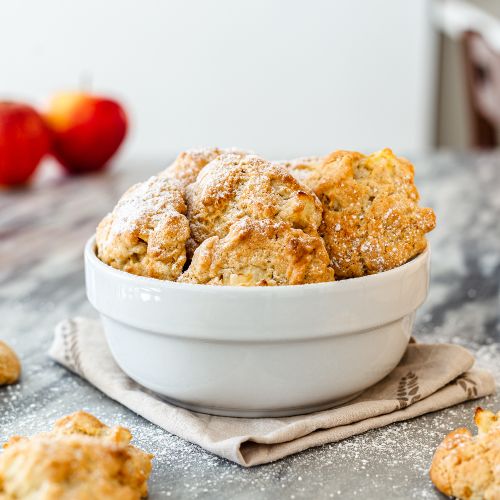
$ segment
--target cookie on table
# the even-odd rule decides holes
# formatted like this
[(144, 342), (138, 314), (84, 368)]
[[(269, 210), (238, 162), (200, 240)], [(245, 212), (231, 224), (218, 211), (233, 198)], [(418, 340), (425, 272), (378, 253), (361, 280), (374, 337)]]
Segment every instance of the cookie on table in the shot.
[(210, 162), (222, 155), (231, 153), (240, 156), (245, 156), (247, 153), (236, 148), (230, 148), (224, 149), (213, 147), (215, 148), (195, 149), (191, 149), (180, 153), (172, 164), (160, 174), (160, 176), (178, 180), (184, 187), (196, 181), (199, 172)]
[(319, 236), (310, 235), (299, 229), (294, 228), (288, 223), (266, 219), (260, 220), (244, 217), (233, 224), (225, 237), (214, 236), (204, 240), (195, 252), (189, 268), (178, 281), (182, 282), (217, 285), (261, 286), (292, 285), (330, 281), (334, 280), (334, 273), (329, 264), (329, 258), (322, 240)]
[(435, 227), (435, 215), (432, 209), (419, 206), (419, 195), (414, 183), (414, 167), (409, 161), (395, 156), (389, 148), (367, 156), (357, 152), (335, 151), (323, 159), (316, 159), (306, 162), (302, 161), (290, 162), (289, 171), (314, 191), (323, 204), (324, 211), (321, 234), (325, 241), (337, 278), (349, 278), (372, 274), (398, 267), (422, 252), (428, 246), (425, 235)]
[(307, 234), (317, 236), (321, 221), (322, 209), (321, 204), (313, 192), (301, 184), (283, 167), (253, 155), (241, 156), (230, 154), (221, 156), (210, 163), (201, 171), (196, 182), (186, 187), (186, 196), (193, 249), (211, 236), (225, 237), (234, 223), (246, 216), (256, 220), (266, 219), (277, 222), (285, 222)]
[(38, 434), (30, 438), (14, 436), (6, 443), (0, 457), (0, 498), (11, 499), (78, 500), (98, 499), (119, 500), (137, 500), (147, 495), (147, 482), (151, 469), (152, 455), (130, 445), (131, 435), (127, 429), (117, 426), (110, 428), (91, 415), (81, 411), (58, 420), (52, 431)]
[(478, 434), (473, 436), (469, 430), (464, 428), (457, 429), (446, 436), (435, 452), (430, 471), (431, 480), (438, 489), (446, 495), (455, 497), (461, 500), (469, 499), (500, 500), (500, 411), (496, 414), (490, 411), (477, 408), (474, 419), (478, 429)]
[(11, 384), (17, 382), (20, 376), (21, 369), (21, 365), (18, 357), (14, 351), (5, 343), (2, 341), (0, 341), (0, 385), (4, 385)]
[(186, 260), (186, 242), (189, 237), (189, 225), (186, 215), (186, 207), (184, 199), (184, 189), (176, 180), (154, 176), (146, 181), (132, 186), (122, 197), (112, 212), (103, 219), (97, 228), (96, 235), (97, 255), (104, 262), (113, 267), (133, 274), (167, 280), (176, 280), (181, 273)]

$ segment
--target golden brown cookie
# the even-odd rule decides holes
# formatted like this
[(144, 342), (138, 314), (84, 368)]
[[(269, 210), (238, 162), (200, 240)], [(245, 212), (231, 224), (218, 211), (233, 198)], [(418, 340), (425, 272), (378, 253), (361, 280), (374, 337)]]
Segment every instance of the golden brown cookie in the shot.
[(182, 282), (218, 285), (260, 286), (291, 285), (329, 281), (334, 280), (334, 273), (329, 264), (329, 258), (321, 238), (304, 233), (301, 229), (292, 228), (290, 224), (282, 222), (275, 222), (267, 219), (257, 220), (246, 217), (234, 223), (226, 237), (214, 236), (205, 240), (197, 249), (189, 268), (178, 280)]
[(0, 385), (11, 384), (17, 382), (20, 376), (21, 369), (21, 365), (19, 360), (16, 354), (7, 344), (0, 340)]
[(430, 471), (430, 477), (435, 486), (444, 494), (458, 498), (470, 500), (474, 499), (495, 500), (500, 499), (500, 411), (496, 415), (490, 411), (477, 408), (474, 419), (478, 429), (478, 434), (474, 437), (469, 430), (464, 428), (459, 428), (447, 435), (435, 452)]
[(324, 211), (321, 229), (337, 278), (348, 278), (377, 273), (402, 265), (423, 251), (427, 245), (425, 234), (435, 228), (435, 216), (433, 210), (418, 206), (419, 197), (414, 181), (414, 170), (412, 164), (405, 159), (397, 157), (388, 148), (368, 156), (348, 151), (336, 151), (321, 161), (300, 162), (289, 165), (289, 170), (314, 191), (323, 204)]
[(152, 176), (149, 180), (132, 186), (122, 197), (112, 212), (105, 217), (98, 226), (96, 233), (97, 254), (102, 261), (113, 267), (133, 274), (168, 280), (176, 280), (181, 273), (186, 260), (186, 242), (189, 236), (189, 224), (185, 215), (186, 211), (182, 186), (175, 180)]
[(288, 223), (293, 227), (301, 230), (308, 234), (316, 236), (321, 222), (322, 209), (321, 204), (312, 191), (298, 182), (284, 167), (270, 162), (253, 155), (243, 157), (233, 154), (220, 156), (205, 167), (200, 173), (196, 182), (187, 187), (186, 195), (193, 247), (198, 245), (213, 235), (223, 239), (234, 223), (246, 216), (259, 220), (266, 219)]
[(117, 426), (110, 428), (91, 415), (84, 412), (78, 412), (58, 420), (52, 431), (38, 434), (30, 438), (14, 436), (4, 446), (4, 450), (0, 457), (0, 499), (84, 500), (99, 499), (116, 500), (137, 500), (147, 495), (147, 482), (151, 469), (152, 455), (130, 445), (131, 435), (127, 429)]
[(318, 168), (319, 168), (324, 160), (324, 157), (316, 156), (310, 156), (308, 157), (303, 157), (291, 160), (287, 160), (276, 162), (283, 166), (292, 173), (295, 178), (301, 183), (305, 179)]
[(199, 172), (210, 162), (223, 154), (235, 154), (239, 156), (245, 156), (247, 153), (236, 148), (223, 149), (214, 147), (215, 148), (197, 149), (193, 149), (181, 152), (172, 164), (159, 175), (178, 180), (184, 187), (196, 181)]

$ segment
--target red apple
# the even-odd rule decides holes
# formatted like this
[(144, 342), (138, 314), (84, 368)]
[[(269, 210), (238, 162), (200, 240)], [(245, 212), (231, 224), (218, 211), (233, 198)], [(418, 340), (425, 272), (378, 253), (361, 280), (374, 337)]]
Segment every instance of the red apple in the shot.
[(127, 119), (125, 111), (119, 103), (111, 99), (79, 92), (57, 93), (52, 99), (45, 114), (46, 120), (52, 132), (52, 152), (61, 164), (71, 174), (81, 174), (98, 171), (104, 168), (124, 140), (127, 130)]
[(0, 185), (13, 186), (26, 183), (35, 170), (41, 159), (50, 151), (50, 135), (41, 116), (31, 107), (25, 104), (13, 102), (0, 102)]

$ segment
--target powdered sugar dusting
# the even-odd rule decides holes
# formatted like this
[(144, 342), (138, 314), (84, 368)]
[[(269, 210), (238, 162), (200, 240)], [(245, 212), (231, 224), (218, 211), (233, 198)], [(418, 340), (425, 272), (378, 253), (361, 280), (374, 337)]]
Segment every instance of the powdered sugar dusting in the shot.
[(205, 167), (198, 176), (197, 181), (187, 187), (186, 194), (190, 224), (193, 239), (199, 244), (209, 237), (216, 236), (223, 238), (229, 232), (231, 225), (243, 217), (247, 216), (257, 220), (263, 219), (285, 221), (293, 228), (302, 230), (308, 234), (317, 236), (321, 220), (322, 211), (320, 202), (311, 190), (301, 184), (282, 167), (254, 155), (242, 157), (232, 154), (226, 154), (220, 156)]
[(112, 213), (113, 221), (111, 232), (115, 234), (134, 231), (138, 225), (147, 221), (152, 226), (159, 222), (163, 216), (165, 212), (176, 212), (185, 213), (185, 207), (180, 186), (173, 181), (154, 176), (146, 181), (132, 186), (120, 199)]
[(185, 187), (194, 182), (199, 174), (204, 168), (209, 163), (222, 155), (232, 154), (241, 157), (251, 153), (239, 149), (234, 147), (222, 149), (215, 147), (209, 148), (191, 149), (181, 152), (171, 166), (170, 166), (159, 175), (161, 176), (178, 180)]

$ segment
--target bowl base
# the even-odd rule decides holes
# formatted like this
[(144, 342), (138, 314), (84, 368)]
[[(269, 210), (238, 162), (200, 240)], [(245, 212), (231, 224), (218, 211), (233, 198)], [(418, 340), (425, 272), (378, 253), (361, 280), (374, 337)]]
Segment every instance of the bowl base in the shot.
[(346, 397), (318, 405), (314, 405), (301, 407), (286, 408), (273, 410), (220, 408), (216, 407), (211, 407), (182, 402), (165, 396), (160, 394), (156, 393), (159, 397), (167, 402), (179, 407), (189, 410), (201, 413), (218, 416), (231, 417), (256, 418), (273, 417), (283, 417), (301, 415), (327, 410), (344, 404), (354, 399), (364, 391), (361, 391)]

